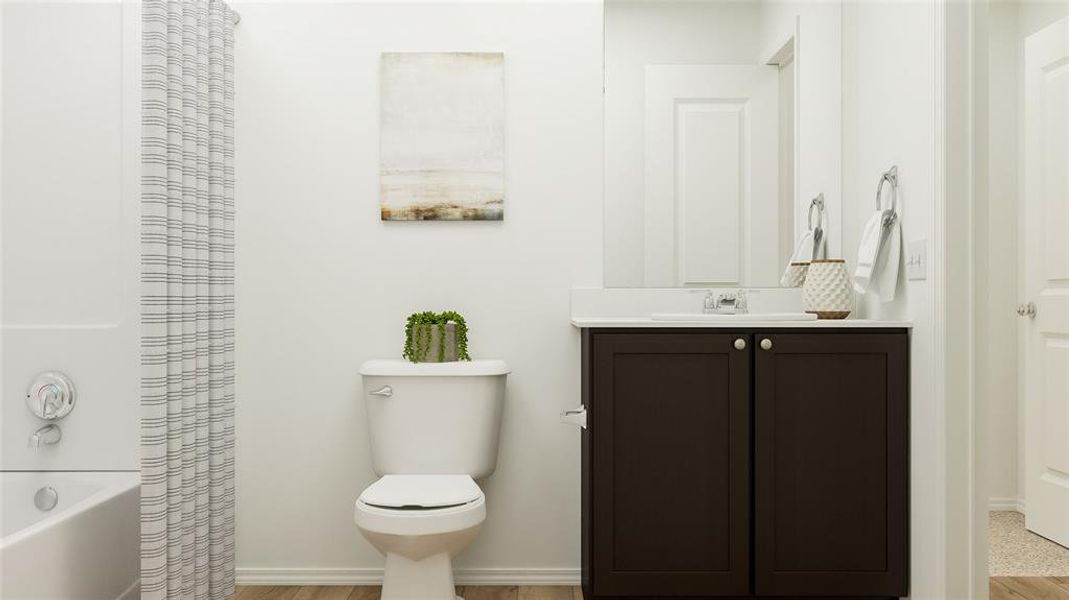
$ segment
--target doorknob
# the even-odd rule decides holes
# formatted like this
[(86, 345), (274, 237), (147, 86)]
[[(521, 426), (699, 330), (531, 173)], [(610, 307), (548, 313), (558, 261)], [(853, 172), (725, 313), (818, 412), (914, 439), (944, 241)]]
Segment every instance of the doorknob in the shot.
[(745, 338), (739, 338), (734, 341), (734, 345), (735, 349), (740, 350), (744, 350), (747, 346)]
[(760, 345), (763, 350), (771, 350), (773, 346), (772, 339), (766, 338), (761, 340)]
[(1032, 319), (1036, 317), (1037, 312), (1036, 305), (1032, 302), (1027, 302), (1029, 303), (1018, 305), (1016, 311), (1019, 316), (1024, 317), (1026, 316)]

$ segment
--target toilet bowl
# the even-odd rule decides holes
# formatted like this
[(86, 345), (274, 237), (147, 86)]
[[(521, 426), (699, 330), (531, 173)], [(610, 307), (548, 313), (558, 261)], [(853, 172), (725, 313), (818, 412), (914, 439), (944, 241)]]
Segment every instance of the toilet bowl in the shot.
[(354, 520), (363, 537), (386, 557), (381, 600), (452, 600), (456, 598), (451, 559), (475, 540), (486, 515), (486, 500), (475, 479), (488, 476), (495, 468), (507, 365), (502, 361), (485, 360), (453, 363), (417, 364), (393, 360), (375, 360), (362, 365), (373, 469), (381, 477), (365, 489), (355, 503)]
[(386, 475), (365, 489), (355, 504), (355, 521), (360, 531), (371, 544), (387, 557), (382, 593), (382, 599), (438, 600), (455, 598), (451, 558), (465, 548), (475, 539), (486, 514), (484, 495), (468, 475)]

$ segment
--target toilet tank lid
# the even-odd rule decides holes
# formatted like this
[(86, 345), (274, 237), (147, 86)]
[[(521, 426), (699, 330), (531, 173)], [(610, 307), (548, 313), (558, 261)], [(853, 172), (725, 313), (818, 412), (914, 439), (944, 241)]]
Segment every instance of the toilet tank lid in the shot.
[(502, 360), (480, 360), (433, 363), (413, 363), (406, 360), (396, 359), (377, 359), (364, 362), (359, 369), (360, 375), (382, 376), (485, 376), (506, 375), (511, 372), (507, 364)]

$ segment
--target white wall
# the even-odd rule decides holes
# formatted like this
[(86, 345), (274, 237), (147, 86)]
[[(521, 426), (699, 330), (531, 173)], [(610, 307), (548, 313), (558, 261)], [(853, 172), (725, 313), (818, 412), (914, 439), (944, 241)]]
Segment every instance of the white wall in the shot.
[[(138, 67), (129, 60), (140, 55), (139, 45), (129, 45), (123, 2), (4, 2), (2, 40), (3, 129), (2, 174), (2, 342), (3, 346), (0, 463), (2, 469), (135, 470), (138, 465), (138, 314), (138, 159)], [(46, 370), (62, 370), (72, 378), (78, 394), (74, 411), (60, 422), (63, 440), (34, 452), (26, 445), (29, 434), (44, 424), (28, 411), (23, 400), (32, 376)]]
[[(893, 165), (899, 166), (899, 209), (905, 240), (934, 239), (936, 179), (934, 118), (936, 99), (935, 11), (930, 3), (849, 2), (844, 5), (844, 95), (843, 214), (845, 254), (851, 266), (856, 263), (856, 249), (864, 223), (875, 210), (874, 194), (881, 174)], [(857, 308), (858, 317), (912, 320), (911, 349), (911, 598), (945, 598), (943, 541), (944, 513), (943, 503), (944, 474), (941, 469), (944, 439), (941, 399), (934, 396), (935, 374), (934, 305), (929, 281), (901, 281), (897, 298), (891, 304), (880, 304), (877, 299), (859, 298)], [(929, 263), (929, 280), (933, 274)]]
[(604, 231), (605, 243), (605, 285), (621, 287), (640, 287), (644, 284), (645, 246), (645, 197), (644, 193), (645, 153), (645, 68), (647, 64), (758, 64), (759, 7), (757, 3), (629, 0), (613, 0), (605, 8), (605, 171)]
[[(462, 576), (474, 569), (521, 569), (578, 579), (580, 506), (578, 432), (558, 422), (559, 411), (579, 403), (580, 336), (569, 324), (569, 287), (601, 284), (602, 185), (601, 6), (597, 3), (233, 3), (243, 16), (236, 35), (237, 241), (237, 553), (239, 576), (246, 581), (281, 574), (287, 578), (374, 577), (383, 560), (353, 525), (353, 500), (372, 481), (358, 367), (364, 359), (400, 356), (405, 316), (419, 309), (456, 309), (469, 319), (473, 356), (505, 359), (511, 366), (498, 470), (483, 483), (489, 514), (480, 536), (458, 563)], [(503, 51), (506, 76), (506, 194), (504, 222), (382, 223), (378, 217), (378, 64), (381, 51)]]

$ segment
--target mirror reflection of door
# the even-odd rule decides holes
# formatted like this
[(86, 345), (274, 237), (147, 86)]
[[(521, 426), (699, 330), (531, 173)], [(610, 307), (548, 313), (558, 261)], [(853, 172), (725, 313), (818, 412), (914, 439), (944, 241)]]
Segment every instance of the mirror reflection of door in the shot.
[(837, 2), (800, 2), (705, 0), (605, 0), (605, 283), (612, 287), (776, 287), (807, 227), (808, 200), (823, 193), (826, 204), (824, 227), (830, 248), (840, 250), (841, 128), (841, 5)]
[(646, 72), (645, 284), (657, 287), (727, 285), (738, 286), (751, 281), (773, 282), (778, 278), (780, 233), (777, 214), (780, 210), (778, 72), (773, 65), (647, 65)]

